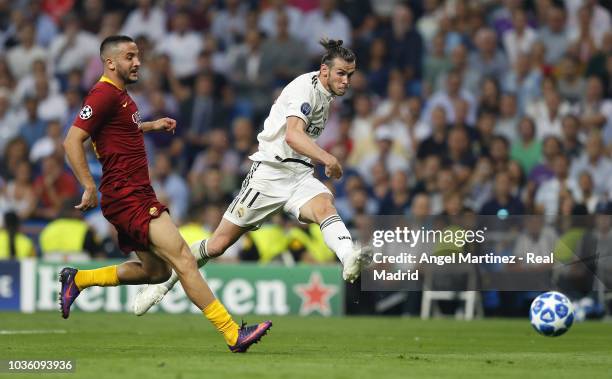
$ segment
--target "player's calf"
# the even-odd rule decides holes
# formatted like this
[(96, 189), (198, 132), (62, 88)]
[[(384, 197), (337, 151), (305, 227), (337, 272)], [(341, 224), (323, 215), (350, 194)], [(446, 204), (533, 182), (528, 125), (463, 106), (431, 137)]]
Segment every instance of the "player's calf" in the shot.
[(323, 220), (320, 224), (320, 228), (323, 234), (324, 240), (329, 248), (334, 251), (343, 265), (343, 279), (352, 283), (360, 276), (361, 270), (371, 262), (371, 250), (368, 246), (362, 247), (358, 244), (354, 243), (350, 234), (344, 223), (338, 214), (333, 214)]
[[(144, 286), (137, 294), (134, 301), (133, 308), (134, 313), (138, 316), (145, 314), (151, 307), (159, 303), (171, 288), (179, 281), (179, 277), (175, 271), (171, 270), (170, 278), (162, 283), (158, 284)], [(190, 246), (190, 251), (196, 260), (198, 268), (202, 267), (208, 262), (209, 258), (206, 252), (206, 240), (200, 240)]]
[(168, 266), (163, 269), (150, 272), (149, 273), (149, 280), (150, 284), (158, 284), (163, 283), (169, 280), (171, 277), (173, 273), (172, 269)]

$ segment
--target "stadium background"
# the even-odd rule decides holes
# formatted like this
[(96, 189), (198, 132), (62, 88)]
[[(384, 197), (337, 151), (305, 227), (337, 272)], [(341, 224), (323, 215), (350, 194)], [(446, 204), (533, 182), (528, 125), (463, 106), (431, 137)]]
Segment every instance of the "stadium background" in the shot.
[[(358, 228), (363, 219), (374, 215), (458, 215), (469, 213), (496, 215), (544, 214), (551, 217), (612, 214), (612, 38), (610, 10), (593, 0), (544, 1), (335, 1), (331, 0), (257, 1), (172, 0), (106, 1), (0, 1), (0, 213), (4, 214), (0, 236), (0, 259), (13, 260), (34, 256), (57, 262), (120, 258), (113, 229), (97, 210), (83, 215), (73, 209), (80, 196), (80, 188), (64, 162), (61, 139), (80, 111), (82, 98), (101, 73), (98, 45), (105, 36), (120, 33), (135, 37), (141, 53), (140, 81), (129, 88), (144, 121), (166, 116), (178, 119), (177, 135), (146, 134), (153, 186), (188, 239), (196, 239), (213, 230), (249, 168), (248, 155), (256, 149), (256, 136), (278, 91), (296, 75), (317, 69), (322, 51), (316, 42), (323, 37), (341, 39), (356, 52), (358, 65), (349, 94), (336, 100), (320, 144), (342, 160), (346, 175), (338, 182), (326, 181), (335, 194), (338, 211), (350, 228)], [(324, 247), (317, 228), (305, 228), (279, 215), (269, 226), (244, 238), (219, 260), (228, 264), (247, 261), (333, 265), (336, 257)], [(351, 313), (419, 314), (420, 295), (389, 299), (389, 294), (359, 293), (359, 286), (346, 286), (346, 312)], [(523, 315), (530, 295), (517, 301), (484, 300), (486, 315)], [(554, 223), (525, 242), (550, 248), (568, 229)], [(88, 162), (98, 181), (102, 171), (90, 149)]]

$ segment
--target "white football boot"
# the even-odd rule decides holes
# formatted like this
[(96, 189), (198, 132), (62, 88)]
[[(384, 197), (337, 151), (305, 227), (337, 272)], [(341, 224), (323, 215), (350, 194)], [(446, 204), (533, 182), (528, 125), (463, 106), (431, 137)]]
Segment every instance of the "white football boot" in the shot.
[(343, 270), (343, 279), (348, 282), (352, 283), (361, 275), (361, 270), (372, 262), (372, 250), (370, 246), (366, 246), (362, 247), (357, 243), (355, 243), (353, 249), (352, 253), (348, 255), (345, 259)]
[(137, 294), (134, 301), (133, 310), (135, 315), (140, 316), (146, 313), (153, 305), (157, 304), (161, 301), (168, 291), (168, 289), (165, 285), (161, 284), (152, 284), (150, 285), (145, 285)]

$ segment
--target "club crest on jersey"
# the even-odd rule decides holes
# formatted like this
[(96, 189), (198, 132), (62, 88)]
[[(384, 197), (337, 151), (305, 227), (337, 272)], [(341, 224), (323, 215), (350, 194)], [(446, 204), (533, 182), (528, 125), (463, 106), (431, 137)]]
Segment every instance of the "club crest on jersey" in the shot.
[(307, 102), (302, 103), (302, 104), (300, 109), (302, 113), (306, 116), (308, 116), (310, 113), (312, 109), (311, 105)]
[(85, 105), (81, 110), (79, 114), (79, 118), (86, 120), (90, 118), (93, 114), (93, 110), (90, 105)]
[(136, 112), (132, 114), (132, 119), (134, 123), (138, 126), (139, 126), (141, 122), (141, 118), (138, 111), (136, 111)]

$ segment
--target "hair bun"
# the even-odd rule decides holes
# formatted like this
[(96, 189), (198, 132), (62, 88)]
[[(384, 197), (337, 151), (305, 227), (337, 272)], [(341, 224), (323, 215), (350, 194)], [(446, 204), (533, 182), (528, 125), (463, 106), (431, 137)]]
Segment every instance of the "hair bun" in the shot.
[(336, 49), (342, 46), (343, 42), (343, 40), (323, 39), (320, 42), (323, 47), (328, 50), (331, 50)]
[(347, 62), (355, 62), (355, 56), (353, 52), (349, 49), (343, 46), (343, 40), (332, 40), (324, 38), (319, 41), (320, 44), (326, 51), (322, 59), (322, 64), (326, 65), (331, 66), (335, 58), (340, 58)]

